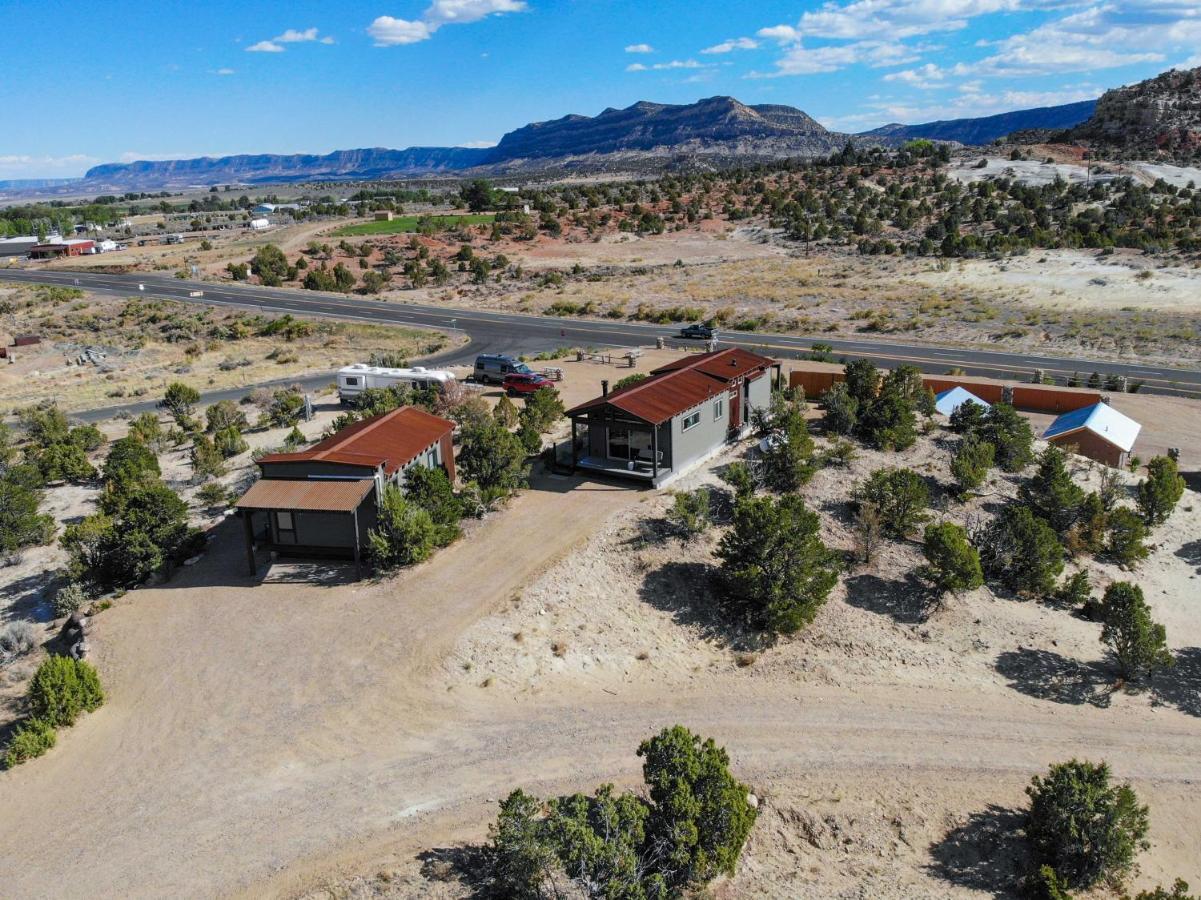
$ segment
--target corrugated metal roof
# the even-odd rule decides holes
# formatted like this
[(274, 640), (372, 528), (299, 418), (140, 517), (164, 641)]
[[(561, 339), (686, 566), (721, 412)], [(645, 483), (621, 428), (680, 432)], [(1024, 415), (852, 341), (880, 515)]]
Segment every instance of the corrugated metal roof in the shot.
[(975, 403), (986, 409), (991, 408), (989, 404), (961, 386), (939, 392), (935, 397), (935, 406), (937, 411), (944, 415), (950, 416), (962, 405), (967, 402)]
[(414, 407), (403, 407), (352, 424), (306, 450), (292, 453), (269, 454), (259, 459), (260, 463), (320, 461), (375, 468), (382, 465), (389, 476), (410, 462), (426, 449), (454, 430), (454, 423)]
[(702, 402), (725, 391), (725, 385), (719, 381), (686, 368), (680, 371), (670, 371), (651, 376), (635, 384), (580, 405), (569, 411), (571, 415), (606, 406), (612, 407), (653, 425), (657, 425)]
[(663, 372), (690, 369), (723, 380), (729, 380), (740, 377), (757, 369), (765, 368), (775, 364), (775, 360), (737, 347), (733, 347), (718, 351), (685, 357), (666, 364), (654, 370), (655, 375)]
[(1096, 434), (1120, 449), (1127, 452), (1131, 450), (1141, 429), (1141, 425), (1103, 402), (1091, 406), (1072, 411), (1059, 416), (1043, 434), (1044, 439), (1063, 437), (1073, 432), (1086, 429)]
[(374, 489), (374, 479), (350, 480), (317, 480), (259, 479), (235, 505), (239, 509), (322, 511), (351, 512), (358, 507), (366, 495)]

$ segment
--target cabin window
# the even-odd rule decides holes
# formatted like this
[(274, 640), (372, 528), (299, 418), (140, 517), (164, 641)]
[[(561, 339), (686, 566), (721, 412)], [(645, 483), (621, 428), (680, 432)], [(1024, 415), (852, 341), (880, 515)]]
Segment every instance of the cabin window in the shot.
[(359, 377), (355, 376), (346, 376), (344, 380), (345, 385), (349, 387), (356, 387), (360, 385), (360, 381)]
[(696, 426), (699, 425), (701, 418), (701, 413), (698, 411), (685, 417), (682, 421), (682, 431), (687, 431)]
[(714, 421), (720, 421), (724, 415), (724, 398), (719, 398), (713, 404)]
[(275, 513), (276, 523), (277, 541), (281, 544), (296, 544), (297, 540), (294, 517), (290, 511), (278, 511)]

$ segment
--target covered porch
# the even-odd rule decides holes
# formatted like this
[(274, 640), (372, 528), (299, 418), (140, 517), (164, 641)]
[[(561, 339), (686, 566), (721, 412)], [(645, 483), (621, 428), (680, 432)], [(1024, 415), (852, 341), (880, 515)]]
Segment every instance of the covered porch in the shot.
[(657, 487), (672, 475), (671, 434), (670, 421), (655, 425), (635, 417), (604, 411), (593, 411), (571, 418), (570, 463), (572, 469), (641, 481)]
[(363, 574), (362, 554), (368, 530), (375, 524), (375, 479), (323, 480), (262, 479), (254, 484), (236, 504), (237, 515), (242, 519), (248, 569), (252, 577), (257, 574), (256, 550), (264, 550), (284, 556), (353, 559), (356, 577), (361, 579)]

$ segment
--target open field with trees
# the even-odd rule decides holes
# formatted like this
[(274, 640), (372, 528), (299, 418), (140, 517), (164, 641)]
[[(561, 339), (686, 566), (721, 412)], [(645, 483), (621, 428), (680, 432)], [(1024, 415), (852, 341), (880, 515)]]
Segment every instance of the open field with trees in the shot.
[(333, 237), (369, 236), (413, 233), (427, 231), (457, 229), (466, 226), (489, 224), (495, 217), (491, 214), (474, 214), (461, 216), (445, 215), (404, 215), (395, 217), (389, 221), (376, 221), (340, 227), (331, 232)]
[(367, 362), (373, 353), (415, 359), (447, 347), (446, 337), (428, 330), (269, 315), (142, 298), (116, 299), (59, 287), (0, 288), (0, 336), (22, 334), (39, 335), (41, 343), (13, 351), (15, 362), (0, 367), (0, 412), (51, 399), (68, 411), (115, 405), (123, 400), (155, 397), (173, 380), (182, 380), (206, 391), (329, 371), (352, 362)]

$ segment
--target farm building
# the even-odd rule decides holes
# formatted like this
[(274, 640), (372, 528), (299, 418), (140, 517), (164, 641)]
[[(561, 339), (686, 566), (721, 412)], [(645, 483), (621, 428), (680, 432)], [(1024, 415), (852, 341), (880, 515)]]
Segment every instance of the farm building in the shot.
[(264, 230), (270, 227), (271, 224), (268, 218), (255, 218), (248, 223), (248, 227), (252, 230)]
[(958, 386), (935, 394), (935, 407), (938, 413), (949, 417), (961, 406), (965, 403), (974, 403), (986, 410), (991, 406), (961, 386)]
[(769, 407), (771, 394), (770, 369), (779, 367), (776, 361), (736, 347), (682, 359), (654, 370), (647, 378), (612, 393), (608, 392), (567, 412), (572, 424), (572, 467), (647, 481), (657, 487), (678, 476), (746, 432), (752, 411)]
[(47, 259), (67, 256), (71, 257), (95, 253), (95, 241), (87, 239), (67, 239), (53, 243), (38, 244), (30, 248), (29, 255), (31, 259)]
[(31, 249), (40, 244), (37, 236), (19, 236), (7, 238), (0, 238), (0, 257), (19, 256), (27, 255)]
[(1105, 403), (1100, 403), (1060, 415), (1043, 434), (1044, 439), (1058, 446), (1066, 448), (1071, 447), (1078, 453), (1091, 459), (1116, 467), (1124, 467), (1138, 435), (1141, 429), (1141, 425)]
[(415, 466), (442, 467), (453, 482), (455, 475), (452, 438), (454, 423), (413, 407), (405, 407), (357, 422), (304, 451), (268, 454), (257, 461), (262, 475), (235, 505), (244, 523), (248, 564), (253, 575), (256, 569), (255, 547), (289, 555), (351, 557), (361, 574), (361, 555), (371, 528), (375, 525), (380, 497), (387, 484), (403, 485), (405, 472)]

